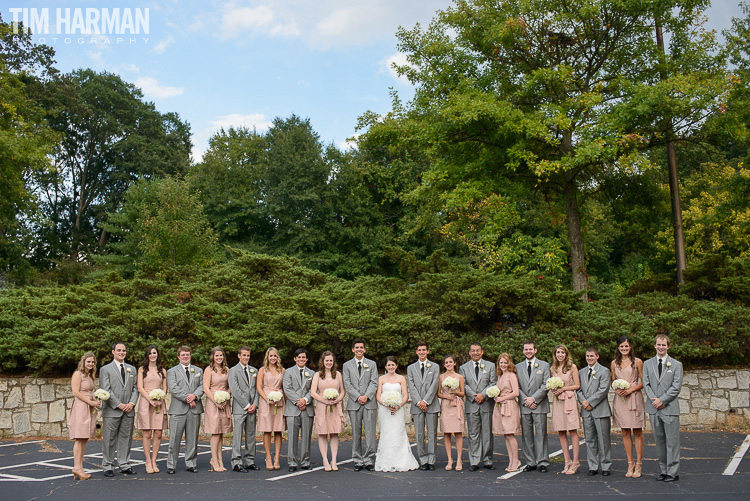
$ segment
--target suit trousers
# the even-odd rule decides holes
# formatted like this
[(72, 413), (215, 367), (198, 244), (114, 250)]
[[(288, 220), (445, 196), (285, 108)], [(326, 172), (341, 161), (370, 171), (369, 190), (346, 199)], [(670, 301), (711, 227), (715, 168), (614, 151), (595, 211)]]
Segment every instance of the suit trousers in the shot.
[(529, 466), (549, 466), (549, 459), (547, 429), (547, 413), (521, 414), (523, 452)]
[[(434, 465), (436, 460), (435, 447), (436, 449), (438, 413), (426, 413), (422, 412), (412, 415), (415, 427), (417, 454), (421, 465), (427, 464)], [(427, 430), (427, 438), (425, 435), (425, 427)], [(428, 440), (425, 447), (425, 437)]]
[(178, 462), (180, 443), (184, 433), (185, 441), (185, 463), (186, 467), (197, 467), (197, 442), (200, 424), (200, 414), (194, 414), (189, 412), (181, 415), (170, 415), (169, 424), (170, 437), (169, 442), (167, 464), (167, 468), (175, 469)]
[(665, 415), (658, 413), (653, 415), (649, 415), (654, 437), (659, 463), (660, 473), (675, 477), (679, 474), (680, 454), (680, 440), (679, 415)]
[(469, 459), (472, 466), (479, 465), (480, 462), (486, 465), (492, 464), (493, 460), (494, 446), (494, 438), (492, 434), (492, 413), (478, 411), (466, 414), (466, 419), (468, 427), (469, 445)]
[(611, 421), (611, 417), (597, 418), (588, 415), (582, 417), (584, 431), (587, 450), (587, 458), (589, 470), (597, 471), (600, 466), (602, 471), (610, 471), (612, 462), (611, 455), (611, 442), (610, 437)]
[(310, 454), (312, 430), (314, 418), (309, 416), (307, 412), (303, 412), (297, 416), (286, 416), (288, 432), (288, 466), (310, 466)]
[(102, 468), (105, 470), (113, 470), (116, 450), (117, 461), (118, 465), (121, 470), (126, 470), (131, 467), (130, 462), (130, 452), (132, 441), (132, 436), (134, 421), (134, 416), (129, 417), (124, 414), (119, 417), (103, 417), (102, 430), (103, 451), (102, 456)]
[[(352, 429), (352, 455), (355, 465), (375, 465), (376, 437), (377, 409), (366, 409), (363, 405), (360, 408), (349, 412)], [(362, 442), (362, 433), (364, 425), (364, 448)]]
[[(239, 465), (246, 466), (253, 465), (256, 452), (256, 421), (257, 411), (254, 413), (232, 414), (233, 424), (233, 430), (231, 463), (232, 467)], [(244, 431), (244, 445), (242, 439)]]

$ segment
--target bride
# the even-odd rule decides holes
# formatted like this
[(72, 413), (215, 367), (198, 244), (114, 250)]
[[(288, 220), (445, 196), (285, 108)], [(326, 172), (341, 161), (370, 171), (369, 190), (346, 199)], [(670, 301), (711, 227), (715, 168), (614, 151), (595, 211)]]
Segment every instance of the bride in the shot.
[(380, 437), (376, 455), (375, 470), (388, 472), (416, 470), (420, 466), (411, 451), (408, 437), (406, 433), (404, 405), (408, 399), (408, 393), (406, 381), (403, 376), (396, 374), (397, 365), (395, 357), (389, 355), (386, 359), (386, 374), (380, 376), (376, 398), (379, 404), (378, 411), (378, 418), (380, 425)]

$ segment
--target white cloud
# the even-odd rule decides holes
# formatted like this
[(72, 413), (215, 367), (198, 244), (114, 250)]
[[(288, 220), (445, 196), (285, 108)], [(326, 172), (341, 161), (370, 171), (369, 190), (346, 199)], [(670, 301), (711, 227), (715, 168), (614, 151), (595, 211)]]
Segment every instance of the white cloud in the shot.
[(221, 14), (221, 20), (219, 28), (220, 37), (225, 38), (243, 37), (249, 35), (264, 34), (273, 37), (292, 37), (299, 36), (300, 32), (293, 18), (286, 17), (280, 20), (270, 5), (261, 5), (257, 7), (243, 7), (229, 2)]
[(405, 75), (399, 75), (395, 68), (392, 66), (395, 64), (399, 66), (409, 66), (406, 55), (400, 52), (398, 52), (381, 61), (381, 68), (382, 72), (388, 72), (395, 80), (404, 85), (411, 85), (408, 79)]
[(135, 80), (134, 85), (142, 90), (145, 96), (159, 99), (171, 97), (183, 94), (185, 89), (181, 87), (166, 86), (159, 83), (157, 79), (149, 77), (142, 77)]
[(358, 145), (357, 138), (360, 136), (357, 133), (352, 139), (341, 141), (335, 141), (336, 146), (342, 151), (353, 150), (358, 150)]
[(157, 54), (161, 54), (165, 52), (168, 46), (172, 45), (175, 41), (175, 40), (172, 35), (170, 35), (165, 39), (161, 40), (154, 48), (154, 50)]
[(131, 63), (129, 64), (122, 64), (121, 67), (124, 71), (133, 73), (137, 73), (141, 70), (135, 64)]

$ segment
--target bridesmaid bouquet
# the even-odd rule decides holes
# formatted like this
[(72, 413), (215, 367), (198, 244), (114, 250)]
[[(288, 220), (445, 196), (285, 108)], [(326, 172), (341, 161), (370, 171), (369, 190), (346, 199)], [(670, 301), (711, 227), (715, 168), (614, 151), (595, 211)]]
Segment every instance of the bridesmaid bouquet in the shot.
[(214, 393), (214, 399), (217, 404), (221, 404), (230, 400), (230, 396), (229, 392), (220, 390)]
[(278, 407), (277, 403), (283, 398), (283, 393), (280, 391), (275, 390), (270, 392), (267, 395), (268, 401), (274, 403), (274, 415), (278, 414)]
[[(487, 387), (486, 393), (489, 398), (493, 398), (493, 399), (499, 396), (500, 394), (500, 389), (496, 386), (492, 386), (488, 388)], [(496, 406), (500, 406), (500, 402), (496, 402)]]
[(386, 391), (382, 393), (381, 400), (384, 406), (392, 408), (396, 408), (400, 405), (402, 400), (402, 396), (400, 392), (392, 391)]
[[(166, 398), (166, 393), (162, 390), (158, 388), (153, 390), (149, 393), (149, 399), (157, 401), (162, 401)], [(160, 413), (160, 406), (155, 406), (155, 411), (156, 413)]]
[(451, 377), (447, 377), (442, 381), (442, 386), (447, 388), (451, 390), (455, 390), (459, 388), (459, 380), (456, 378)]
[[(613, 390), (626, 390), (630, 388), (630, 383), (627, 381), (623, 379), (617, 379), (612, 382), (611, 386)], [(623, 395), (622, 395), (621, 397), (624, 403), (626, 399)]]
[[(552, 377), (547, 380), (546, 384), (546, 388), (549, 390), (555, 390), (564, 387), (564, 383), (561, 378), (557, 377)], [(556, 395), (555, 398), (556, 400), (560, 400), (559, 399)]]
[[(327, 388), (329, 389), (325, 389), (323, 393), (323, 397), (328, 400), (335, 400), (339, 395), (339, 391), (334, 388)], [(328, 406), (329, 410), (329, 412), (333, 412), (333, 406), (332, 404)]]
[(108, 400), (110, 397), (110, 393), (107, 391), (100, 388), (93, 392), (92, 396), (96, 399), (102, 402), (102, 407), (103, 409), (104, 402)]

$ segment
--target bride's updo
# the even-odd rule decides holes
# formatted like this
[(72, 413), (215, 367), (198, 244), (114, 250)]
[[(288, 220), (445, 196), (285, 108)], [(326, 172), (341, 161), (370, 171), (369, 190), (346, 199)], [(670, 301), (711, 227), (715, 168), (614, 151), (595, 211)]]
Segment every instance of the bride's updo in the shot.
[(398, 368), (398, 363), (396, 357), (394, 356), (387, 356), (385, 359), (385, 364), (387, 364), (389, 362), (393, 362)]

